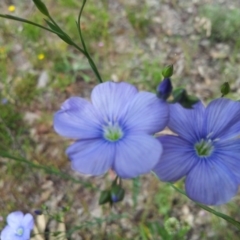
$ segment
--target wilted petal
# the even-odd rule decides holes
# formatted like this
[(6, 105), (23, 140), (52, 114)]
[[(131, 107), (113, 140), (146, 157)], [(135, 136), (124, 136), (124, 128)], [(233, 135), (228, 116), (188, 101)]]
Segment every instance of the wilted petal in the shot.
[(92, 104), (82, 98), (76, 97), (71, 97), (62, 104), (61, 110), (57, 112), (54, 116), (54, 128), (57, 133), (63, 136), (76, 139), (95, 138), (100, 136), (100, 130), (99, 128), (100, 124), (100, 120)]
[(11, 213), (7, 216), (7, 222), (10, 227), (14, 229), (18, 228), (19, 226), (20, 223), (21, 225), (24, 215), (21, 211), (16, 211)]
[(219, 98), (221, 99), (216, 99), (211, 102), (207, 107), (205, 113), (204, 126), (204, 131), (205, 135), (210, 135), (211, 139), (217, 138), (226, 139), (240, 134), (240, 102), (234, 101), (224, 98)]
[(197, 158), (192, 146), (186, 141), (179, 137), (175, 136), (163, 136), (158, 138), (161, 143), (162, 143), (163, 151), (162, 155), (157, 165), (155, 166), (154, 171), (160, 179), (160, 180), (168, 182), (174, 182), (180, 179), (188, 173), (197, 162)]
[(94, 140), (84, 140), (78, 141), (69, 147), (66, 152), (71, 161), (71, 165), (74, 170), (84, 174), (94, 175), (95, 176), (104, 174), (112, 165), (114, 157), (115, 149), (115, 144), (99, 139)]
[(123, 123), (127, 130), (139, 132), (145, 132), (151, 134), (153, 134), (162, 130), (166, 127), (169, 117), (169, 113), (168, 104), (164, 101), (159, 99), (155, 94), (147, 92), (140, 92), (129, 102), (128, 110)]
[(178, 103), (174, 104), (169, 104), (169, 107), (170, 113), (168, 126), (171, 130), (190, 142), (195, 142), (197, 138), (197, 140), (202, 138), (202, 133), (203, 119), (205, 108), (201, 102), (200, 101), (194, 105), (192, 109), (187, 109), (183, 107)]
[(238, 186), (237, 180), (234, 174), (224, 165), (220, 162), (216, 160), (208, 158), (207, 159), (203, 159), (199, 161), (197, 165), (193, 168), (187, 176), (185, 183), (186, 191), (187, 195), (193, 200), (207, 205), (218, 205), (226, 203), (231, 200), (231, 198), (237, 194)]
[(117, 83), (109, 81), (109, 82), (102, 83), (96, 86), (93, 90), (91, 95), (91, 99), (93, 104), (96, 109), (101, 112), (103, 118), (107, 118), (106, 120), (110, 121), (117, 120), (121, 120), (121, 119), (125, 112), (128, 104), (137, 93), (138, 92), (136, 88), (132, 85), (124, 82)]
[(119, 177), (123, 178), (133, 178), (151, 171), (157, 163), (161, 155), (162, 151), (162, 147), (159, 141), (153, 137), (148, 135), (136, 135), (130, 134), (132, 135), (127, 136), (123, 139), (117, 143), (116, 150), (116, 156), (113, 168), (116, 172)]

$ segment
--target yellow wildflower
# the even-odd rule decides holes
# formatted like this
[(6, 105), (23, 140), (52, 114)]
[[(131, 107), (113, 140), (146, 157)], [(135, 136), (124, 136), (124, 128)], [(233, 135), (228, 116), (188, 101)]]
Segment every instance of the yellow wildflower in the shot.
[(45, 55), (41, 53), (42, 54), (38, 54), (38, 58), (39, 60), (43, 60), (45, 57)]
[(10, 5), (8, 8), (9, 13), (10, 12), (14, 12), (16, 8), (15, 7), (14, 5)]

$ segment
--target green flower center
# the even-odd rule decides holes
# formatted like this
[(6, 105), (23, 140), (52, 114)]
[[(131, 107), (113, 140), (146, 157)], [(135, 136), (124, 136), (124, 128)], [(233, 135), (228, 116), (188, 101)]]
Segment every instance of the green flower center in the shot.
[(111, 142), (113, 142), (117, 141), (123, 137), (123, 132), (121, 128), (120, 128), (118, 124), (113, 124), (111, 123), (109, 124), (103, 128), (103, 135), (105, 139)]
[(16, 235), (18, 236), (22, 236), (24, 232), (24, 231), (23, 227), (19, 227), (16, 231)]
[(196, 143), (194, 147), (196, 152), (198, 156), (203, 157), (205, 157), (210, 156), (213, 150), (213, 149), (212, 141), (210, 140), (203, 140), (203, 138), (200, 142)]

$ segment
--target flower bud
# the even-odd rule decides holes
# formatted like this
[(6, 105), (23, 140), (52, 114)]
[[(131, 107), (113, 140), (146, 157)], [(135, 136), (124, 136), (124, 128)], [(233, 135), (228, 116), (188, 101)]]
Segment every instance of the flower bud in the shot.
[(191, 109), (193, 105), (197, 103), (200, 100), (196, 97), (191, 95), (188, 95), (186, 90), (183, 88), (178, 88), (174, 89), (174, 90), (172, 94), (174, 99), (172, 102), (173, 103), (179, 103), (185, 108)]
[(103, 192), (102, 190), (100, 196), (99, 201), (99, 205), (102, 205), (108, 202), (111, 202), (111, 192), (108, 190), (104, 190)]
[(162, 82), (158, 85), (157, 90), (157, 95), (160, 99), (167, 100), (167, 99), (170, 95), (172, 91), (172, 87), (171, 80), (170, 78), (164, 78)]
[(230, 86), (228, 82), (226, 82), (221, 85), (221, 89), (222, 97), (226, 95), (230, 92)]
[(47, 8), (44, 3), (40, 0), (33, 0), (33, 1), (35, 5), (41, 13), (45, 15), (45, 16), (49, 16), (49, 13)]
[(111, 202), (113, 203), (118, 202), (123, 200), (125, 192), (123, 188), (122, 187), (118, 185), (114, 185), (111, 190)]
[(170, 66), (167, 66), (163, 69), (162, 74), (164, 78), (170, 78), (173, 74), (173, 65), (168, 65)]
[(37, 215), (42, 215), (42, 211), (37, 209), (38, 210), (36, 210), (33, 212)]

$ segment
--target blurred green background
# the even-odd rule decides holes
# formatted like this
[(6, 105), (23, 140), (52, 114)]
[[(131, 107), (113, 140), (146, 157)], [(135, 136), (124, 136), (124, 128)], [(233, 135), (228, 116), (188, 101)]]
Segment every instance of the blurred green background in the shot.
[[(33, 213), (35, 209), (44, 208), (47, 216), (35, 216), (40, 233), (47, 230), (56, 234), (50, 238), (48, 233), (41, 234), (42, 239), (66, 239), (58, 232), (67, 231), (67, 239), (79, 240), (97, 239), (167, 239), (209, 239), (214, 240), (239, 239), (239, 231), (233, 226), (201, 209), (185, 197), (177, 193), (168, 185), (160, 182), (152, 175), (146, 175), (132, 181), (123, 181), (126, 192), (124, 201), (112, 207), (98, 205), (99, 191), (111, 185), (111, 173), (104, 177), (92, 178), (81, 176), (71, 170), (64, 151), (71, 141), (58, 136), (52, 129), (52, 116), (66, 98), (77, 95), (88, 99), (92, 88), (98, 83), (84, 55), (54, 35), (29, 25), (1, 18), (0, 23), (0, 151), (30, 160), (30, 164), (0, 157), (0, 213), (1, 217), (0, 230), (4, 225), (4, 220), (9, 211), (20, 210)], [(82, 31), (89, 50), (104, 81), (111, 79), (115, 81), (126, 81), (137, 85), (140, 90), (154, 91), (161, 80), (161, 72), (164, 66), (174, 63), (174, 74), (172, 78), (174, 87), (183, 86), (192, 94), (207, 102), (216, 97), (221, 97), (219, 86), (226, 81), (230, 82), (231, 92), (228, 96), (234, 99), (239, 99), (240, 87), (240, 2), (236, 0), (196, 0), (192, 1), (164, 0), (88, 0), (82, 18)], [(76, 43), (80, 43), (75, 22), (81, 5), (81, 0), (44, 0), (52, 16)], [(28, 0), (20, 1), (0, 0), (0, 14), (10, 14), (30, 20), (46, 26), (43, 15), (38, 12), (32, 1)], [(236, 196), (231, 203), (214, 208), (240, 221), (240, 197)], [(53, 172), (61, 171), (82, 181), (81, 184), (47, 172), (37, 167), (33, 168), (33, 164), (50, 167)], [(173, 216), (178, 222), (171, 221)], [(179, 187), (185, 186), (180, 182)]]

